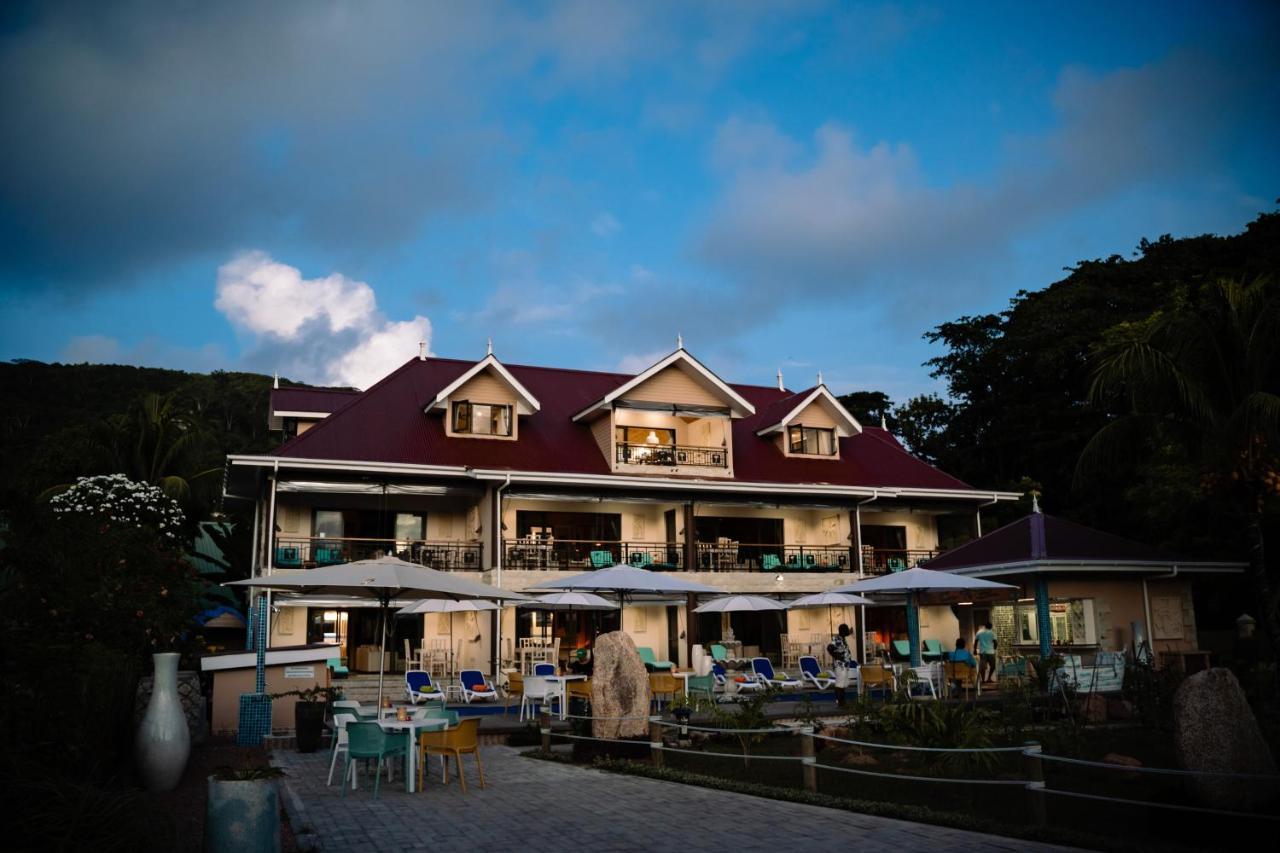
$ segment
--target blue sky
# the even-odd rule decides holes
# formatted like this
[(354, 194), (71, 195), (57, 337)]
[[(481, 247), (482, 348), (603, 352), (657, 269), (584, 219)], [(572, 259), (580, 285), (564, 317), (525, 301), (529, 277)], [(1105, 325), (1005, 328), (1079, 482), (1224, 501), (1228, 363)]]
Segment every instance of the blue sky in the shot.
[(1071, 4), (595, 3), (402, 3), (6, 4), (0, 16), (0, 357), (260, 370), (307, 381), (365, 385), (413, 354), (420, 338), (439, 356), (481, 358), (488, 336), (504, 361), (604, 369), (639, 369), (673, 348), (675, 337), (727, 379), (770, 384), (780, 366), (789, 387), (806, 387), (820, 368), (834, 390), (883, 389), (897, 400), (938, 387), (920, 363), (934, 354), (921, 333), (959, 315), (999, 310), (1018, 289), (1045, 287), (1077, 260), (1130, 252), (1142, 237), (1236, 232), (1280, 196), (1277, 12), (1272, 4)]

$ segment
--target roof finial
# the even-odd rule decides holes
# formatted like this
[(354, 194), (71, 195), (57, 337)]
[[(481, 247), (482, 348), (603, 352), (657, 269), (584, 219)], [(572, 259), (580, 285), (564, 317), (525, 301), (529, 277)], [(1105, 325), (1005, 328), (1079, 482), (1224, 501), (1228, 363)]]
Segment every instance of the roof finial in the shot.
[(421, 340), (418, 344), (419, 348), (419, 352), (418, 356), (419, 360), (426, 360), (426, 342)]
[(1034, 489), (1029, 492), (1033, 500), (1032, 513), (1041, 515), (1042, 511), (1038, 502), (1038, 499), (1040, 492)]
[(677, 336), (677, 350), (684, 350), (682, 336), (678, 331)]
[(785, 388), (783, 380), (783, 376), (780, 366), (777, 370), (777, 386), (779, 391), (785, 391)]
[(824, 384), (822, 372), (820, 369), (817, 374), (817, 384), (821, 386)]
[(279, 374), (278, 370), (274, 372), (273, 379), (273, 389), (279, 389)]
[(493, 344), (492, 337), (489, 337), (487, 341), (487, 355), (493, 355)]
[(880, 426), (882, 430), (887, 431), (886, 417), (882, 409), (880, 416)]

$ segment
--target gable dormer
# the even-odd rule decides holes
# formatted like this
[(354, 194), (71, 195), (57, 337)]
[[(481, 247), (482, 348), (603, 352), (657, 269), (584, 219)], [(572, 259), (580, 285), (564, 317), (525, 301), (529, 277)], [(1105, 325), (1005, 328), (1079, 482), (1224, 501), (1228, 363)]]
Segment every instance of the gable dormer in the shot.
[(787, 456), (821, 459), (839, 459), (840, 450), (839, 439), (860, 434), (863, 428), (828, 390), (823, 383), (814, 388), (786, 398), (775, 405), (767, 424), (755, 433), (762, 437), (773, 437), (782, 453)]
[(732, 420), (755, 413), (753, 405), (681, 347), (673, 353), (619, 386), (574, 416), (575, 421), (589, 423), (601, 451), (616, 473), (732, 477)]
[(426, 408), (426, 412), (441, 411), (445, 419), (445, 430), (448, 437), (517, 440), (520, 417), (535, 414), (540, 408), (539, 402), (491, 352), (483, 360), (477, 363), (440, 391)]

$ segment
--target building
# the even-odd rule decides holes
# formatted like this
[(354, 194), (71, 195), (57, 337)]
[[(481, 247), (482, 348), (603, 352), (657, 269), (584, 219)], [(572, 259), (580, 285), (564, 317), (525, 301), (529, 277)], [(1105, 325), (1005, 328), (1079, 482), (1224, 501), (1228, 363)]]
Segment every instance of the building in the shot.
[[(979, 509), (1019, 495), (977, 489), (913, 457), (884, 428), (858, 422), (821, 382), (798, 392), (775, 386), (729, 384), (681, 347), (637, 375), (502, 364), (491, 352), (478, 362), (415, 357), (363, 393), (281, 388), (273, 393), (271, 419), (288, 439), (270, 455), (228, 457), (224, 496), (253, 503), (255, 520), (254, 565), (263, 573), (289, 571), (392, 553), (433, 568), (476, 573), (479, 580), (518, 592), (559, 572), (580, 572), (612, 561), (679, 573), (728, 591), (797, 594), (819, 591), (918, 563), (981, 534)], [(647, 602), (610, 617), (659, 656), (687, 663), (693, 641), (711, 642), (730, 630), (745, 648), (776, 654), (784, 636), (827, 634), (827, 613), (698, 615), (690, 625), (685, 602)], [(336, 640), (350, 666), (362, 666), (361, 648), (377, 643), (376, 620), (358, 602), (275, 596), (271, 646)], [(497, 632), (487, 613), (402, 619), (397, 625), (393, 649), (452, 634), (462, 647), (463, 661), (486, 668), (495, 660)], [(538, 615), (507, 608), (500, 635), (508, 641), (545, 630)], [(897, 635), (898, 608), (876, 608), (866, 620), (872, 643)], [(586, 639), (587, 622), (572, 615), (554, 626), (566, 648)], [(853, 623), (854, 613), (837, 613), (834, 618)], [(938, 607), (937, 623), (954, 616)]]

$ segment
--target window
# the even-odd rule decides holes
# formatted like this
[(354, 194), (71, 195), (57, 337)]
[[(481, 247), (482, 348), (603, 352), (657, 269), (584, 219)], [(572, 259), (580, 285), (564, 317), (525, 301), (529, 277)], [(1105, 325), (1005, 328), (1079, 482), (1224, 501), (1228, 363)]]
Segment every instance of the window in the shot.
[(675, 429), (622, 426), (618, 426), (616, 430), (618, 443), (623, 444), (661, 446), (671, 446), (676, 444), (676, 434)]
[[(1055, 645), (1095, 645), (1097, 641), (1093, 599), (1070, 599), (1050, 602), (1050, 614), (1051, 642)], [(1018, 607), (1018, 643), (1031, 644), (1038, 642), (1038, 629), (1037, 618), (1034, 604)]]
[(342, 511), (332, 510), (316, 510), (314, 520), (314, 533), (315, 537), (334, 538), (343, 538), (345, 529), (344, 518)]
[(510, 436), (512, 432), (511, 405), (474, 403), (467, 401), (453, 403), (453, 432), (462, 434), (504, 436)]
[(425, 538), (425, 515), (417, 513), (396, 512), (394, 520), (394, 537), (399, 542), (410, 542), (414, 540), (421, 540)]
[(834, 429), (806, 427), (800, 425), (788, 427), (788, 432), (790, 452), (794, 454), (831, 456), (836, 454), (836, 445)]

